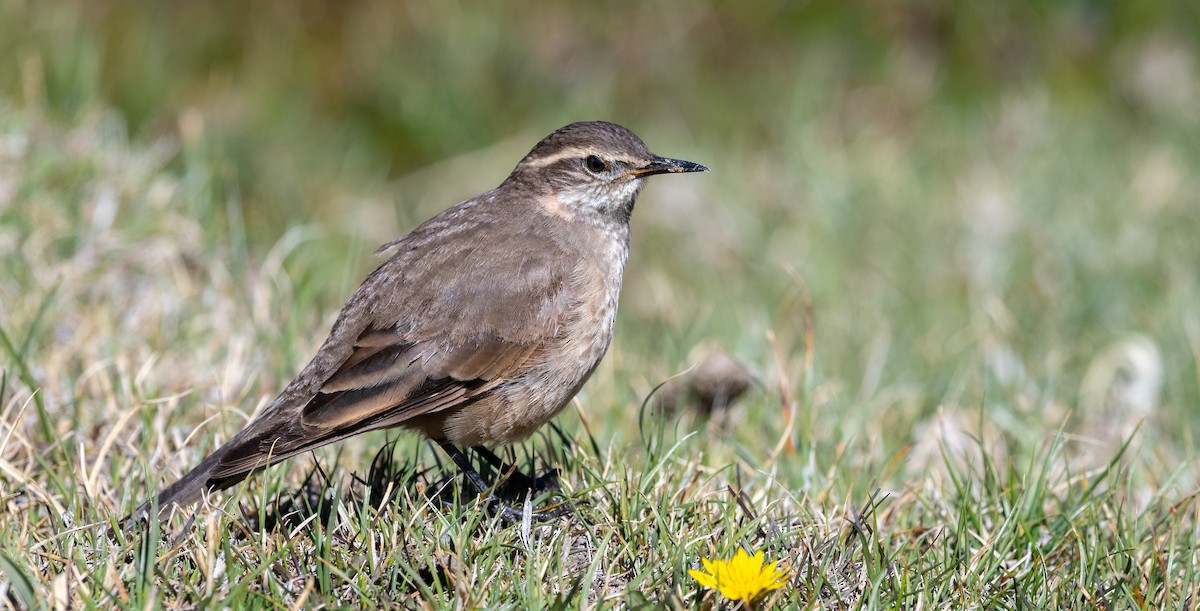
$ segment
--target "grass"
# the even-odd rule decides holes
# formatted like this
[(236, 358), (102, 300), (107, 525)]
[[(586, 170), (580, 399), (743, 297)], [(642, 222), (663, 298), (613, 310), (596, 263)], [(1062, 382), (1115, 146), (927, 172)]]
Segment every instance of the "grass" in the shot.
[[(956, 33), (933, 68), (893, 38), (871, 43), (830, 8), (814, 8), (812, 24), (762, 10), (716, 27), (713, 6), (645, 45), (671, 65), (600, 52), (574, 71), (521, 69), (545, 58), (516, 44), (521, 32), (561, 27), (586, 39), (614, 31), (608, 15), (454, 16), (432, 9), (412, 22), (470, 30), (492, 17), (514, 26), (494, 40), (497, 64), (476, 64), (471, 48), (448, 49), (377, 6), (345, 18), (360, 25), (354, 53), (327, 51), (306, 28), (263, 9), (222, 40), (220, 10), (186, 15), (52, 8), (17, 3), (0, 8), (32, 27), (4, 30), (18, 68), (0, 81), (0, 601), (33, 608), (564, 607), (733, 607), (687, 575), (704, 558), (729, 558), (741, 546), (781, 562), (791, 578), (759, 606), (786, 608), (1195, 608), (1200, 587), (1196, 464), (1200, 395), (1200, 241), (1198, 125), (1187, 91), (1200, 81), (1186, 51), (1195, 43), (1162, 22), (1114, 19), (1113, 40), (1082, 60), (1055, 58), (1051, 42), (1075, 21), (1047, 19), (1032, 35), (1030, 63), (995, 89), (977, 82), (990, 66)], [(576, 115), (618, 118), (643, 135), (655, 152), (701, 161), (715, 170), (695, 180), (665, 178), (645, 189), (634, 217), (635, 239), (613, 348), (577, 402), (509, 458), (531, 473), (555, 467), (576, 514), (548, 524), (502, 524), (461, 489), (442, 455), (412, 435), (376, 432), (294, 460), (218, 497), (219, 510), (164, 524), (161, 533), (105, 535), (115, 521), (237, 431), (310, 357), (340, 305), (373, 264), (371, 250), (447, 205), (494, 185), (539, 136)], [(714, 350), (731, 353), (758, 379), (743, 402), (715, 417), (654, 411), (651, 390)], [(286, 95), (307, 74), (344, 74), (344, 95), (311, 106)], [(194, 21), (195, 33), (165, 54), (132, 52), (162, 44), (154, 27), (173, 18)], [(384, 65), (375, 57), (444, 51), (442, 71)], [(278, 27), (277, 45), (237, 46), (230, 41), (261, 36)], [(488, 71), (503, 71), (526, 89), (489, 84)], [(822, 28), (865, 39), (852, 53)], [(372, 114), (399, 99), (413, 115)], [(638, 27), (667, 26), (667, 16), (646, 12)], [(683, 109), (672, 115), (653, 103), (660, 97)], [(124, 22), (121, 44), (103, 34)], [(988, 23), (995, 15), (967, 13), (961, 19)], [(709, 44), (694, 32), (727, 36)]]

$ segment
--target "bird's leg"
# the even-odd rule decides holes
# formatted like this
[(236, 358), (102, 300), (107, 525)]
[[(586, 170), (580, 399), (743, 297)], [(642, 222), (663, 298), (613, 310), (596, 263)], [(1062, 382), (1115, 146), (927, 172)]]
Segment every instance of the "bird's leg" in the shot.
[(506, 466), (498, 456), (485, 446), (478, 445), (471, 447), (473, 451), (496, 469), (502, 476), (507, 478), (508, 483), (516, 489), (523, 490), (531, 490), (536, 493), (548, 491), (561, 491), (558, 481), (558, 469), (551, 469), (544, 474), (535, 478), (528, 475), (517, 469), (516, 465)]
[(437, 441), (440, 446), (452, 459), (471, 485), (476, 489), (477, 494), (482, 495), (488, 494), (491, 488), (486, 483), (478, 472), (474, 468), (464, 453), (455, 446), (445, 441)]
[(505, 470), (502, 460), (498, 456), (485, 446), (481, 445), (472, 446), (472, 450), (482, 457), (483, 459), (497, 469), (501, 471)]
[[(522, 509), (512, 506), (497, 495), (474, 468), (465, 454), (455, 446), (446, 441), (437, 441), (443, 450), (450, 456), (467, 480), (480, 496), (485, 496), (488, 504), (501, 514), (505, 519), (514, 522), (520, 522), (525, 514)], [(540, 519), (554, 518), (564, 514), (564, 506), (559, 506), (534, 511), (533, 516)], [(500, 463), (500, 459), (489, 451), (490, 457)], [(485, 454), (485, 461), (492, 462)]]

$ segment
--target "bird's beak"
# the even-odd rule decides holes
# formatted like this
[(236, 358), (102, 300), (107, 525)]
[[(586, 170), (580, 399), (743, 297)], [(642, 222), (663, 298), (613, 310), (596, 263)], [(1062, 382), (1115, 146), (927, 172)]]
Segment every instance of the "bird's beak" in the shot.
[(640, 168), (630, 171), (628, 174), (639, 177), (668, 173), (703, 172), (710, 170), (705, 166), (692, 162), (683, 160), (661, 157), (655, 157), (650, 163)]

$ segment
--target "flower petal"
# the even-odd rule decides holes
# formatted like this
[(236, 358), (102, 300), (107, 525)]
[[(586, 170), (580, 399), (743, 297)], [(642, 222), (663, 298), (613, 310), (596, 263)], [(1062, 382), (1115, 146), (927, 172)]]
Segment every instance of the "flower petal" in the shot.
[(769, 592), (785, 586), (790, 573), (779, 569), (777, 560), (764, 565), (765, 555), (761, 550), (752, 555), (744, 548), (739, 548), (730, 559), (701, 559), (704, 567), (709, 573), (693, 570), (688, 572), (701, 585), (707, 588), (716, 589), (724, 598), (749, 604), (754, 602)]
[(689, 570), (689, 574), (702, 586), (709, 589), (717, 589), (717, 582), (715, 576), (696, 570)]

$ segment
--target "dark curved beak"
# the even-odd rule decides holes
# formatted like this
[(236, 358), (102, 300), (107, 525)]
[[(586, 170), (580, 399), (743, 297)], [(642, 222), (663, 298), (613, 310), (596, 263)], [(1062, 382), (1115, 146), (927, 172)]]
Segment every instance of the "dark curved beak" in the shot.
[(672, 173), (701, 172), (709, 171), (709, 168), (703, 165), (688, 161), (662, 157), (655, 157), (650, 163), (643, 167), (630, 172), (630, 174), (640, 177), (659, 174)]

